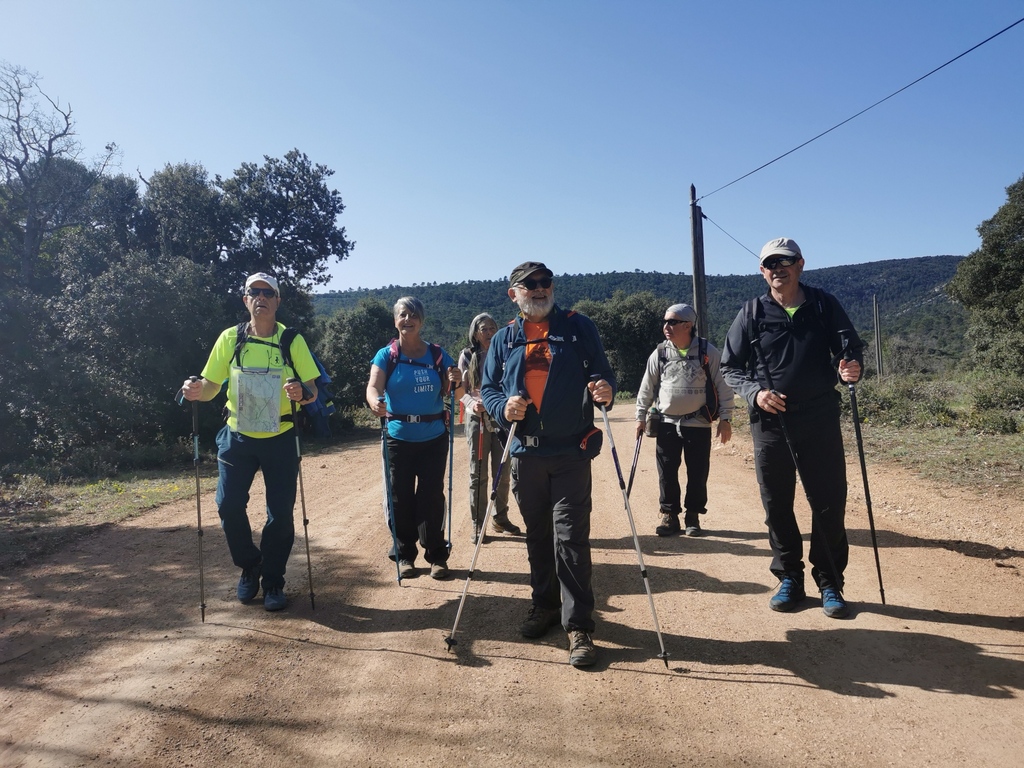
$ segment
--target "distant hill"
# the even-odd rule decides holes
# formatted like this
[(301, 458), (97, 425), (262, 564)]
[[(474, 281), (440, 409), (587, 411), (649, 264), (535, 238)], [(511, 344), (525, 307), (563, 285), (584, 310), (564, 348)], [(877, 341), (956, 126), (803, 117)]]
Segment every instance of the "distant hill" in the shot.
[[(802, 278), (805, 283), (823, 288), (839, 297), (860, 334), (867, 339), (873, 334), (872, 296), (877, 296), (883, 337), (907, 336), (933, 343), (943, 342), (950, 332), (959, 333), (967, 318), (962, 308), (948, 300), (943, 288), (956, 271), (961, 256), (931, 256), (807, 270)], [(318, 315), (332, 315), (340, 309), (351, 309), (366, 297), (382, 300), (390, 307), (400, 296), (413, 295), (422, 300), (428, 313), (424, 336), (450, 349), (458, 349), (464, 342), (470, 321), (478, 312), (490, 312), (501, 324), (513, 318), (515, 308), (507, 296), (507, 281), (493, 280), (362, 289), (313, 295), (313, 305)], [(554, 296), (561, 307), (571, 307), (580, 299), (606, 300), (618, 291), (628, 294), (647, 290), (665, 299), (666, 306), (681, 301), (692, 303), (692, 277), (683, 274), (633, 271), (592, 274), (557, 274)], [(743, 301), (765, 292), (764, 280), (757, 275), (707, 277), (709, 338), (720, 344)]]

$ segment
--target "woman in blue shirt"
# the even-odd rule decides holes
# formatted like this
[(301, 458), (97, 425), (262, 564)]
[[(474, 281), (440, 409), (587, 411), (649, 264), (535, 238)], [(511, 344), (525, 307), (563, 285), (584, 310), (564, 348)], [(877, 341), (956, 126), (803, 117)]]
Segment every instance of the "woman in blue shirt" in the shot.
[(461, 372), (449, 354), (438, 346), (429, 344), (420, 337), (425, 315), (422, 303), (414, 297), (403, 297), (393, 306), (397, 338), (377, 352), (373, 359), (366, 394), (367, 403), (376, 416), (387, 419), (390, 481), (398, 550), (389, 556), (398, 559), (402, 579), (416, 574), (415, 561), (418, 541), (434, 579), (448, 578), (448, 548), (444, 536), (444, 476), (449, 446), (444, 401), (451, 388), (462, 389)]

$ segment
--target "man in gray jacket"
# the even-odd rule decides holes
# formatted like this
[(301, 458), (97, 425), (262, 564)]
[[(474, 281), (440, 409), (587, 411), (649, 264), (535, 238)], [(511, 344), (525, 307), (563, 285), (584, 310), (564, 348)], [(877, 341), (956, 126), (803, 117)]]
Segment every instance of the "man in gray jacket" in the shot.
[[(735, 396), (720, 372), (721, 354), (713, 345), (696, 335), (697, 313), (688, 304), (674, 304), (666, 310), (662, 326), (665, 339), (649, 357), (636, 402), (636, 438), (644, 432), (647, 420), (652, 419), (650, 434), (656, 437), (656, 458), (659, 475), (661, 523), (655, 530), (659, 536), (678, 535), (682, 530), (678, 516), (684, 511), (685, 533), (691, 537), (703, 534), (698, 517), (706, 512), (712, 424), (706, 406), (707, 369), (718, 398), (720, 418), (715, 434), (725, 445), (731, 438), (731, 415)], [(678, 474), (683, 459), (685, 460), (687, 479), (685, 496), (682, 500)]]

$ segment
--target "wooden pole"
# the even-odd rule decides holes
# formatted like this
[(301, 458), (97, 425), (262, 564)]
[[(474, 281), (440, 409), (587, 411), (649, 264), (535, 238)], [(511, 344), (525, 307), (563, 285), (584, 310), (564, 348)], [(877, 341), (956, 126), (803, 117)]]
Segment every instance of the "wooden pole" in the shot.
[(691, 184), (690, 191), (691, 225), (691, 233), (693, 257), (693, 304), (698, 316), (696, 330), (699, 335), (707, 337), (710, 324), (710, 319), (707, 314), (707, 301), (705, 267), (704, 263), (703, 216), (701, 209), (697, 204), (695, 186)]

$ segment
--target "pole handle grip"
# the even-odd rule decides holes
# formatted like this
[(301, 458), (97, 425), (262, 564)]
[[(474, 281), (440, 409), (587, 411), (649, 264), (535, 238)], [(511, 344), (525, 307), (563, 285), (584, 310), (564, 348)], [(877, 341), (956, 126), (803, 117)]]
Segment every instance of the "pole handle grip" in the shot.
[[(180, 389), (175, 399), (175, 400), (178, 405), (183, 405), (185, 400), (184, 394), (184, 390)], [(194, 375), (189, 376), (189, 381), (194, 382), (199, 381), (199, 377)]]
[(292, 377), (287, 380), (287, 383), (299, 383), (302, 390), (303, 400), (307, 400), (312, 399), (313, 396), (311, 391), (305, 384), (295, 377)]

